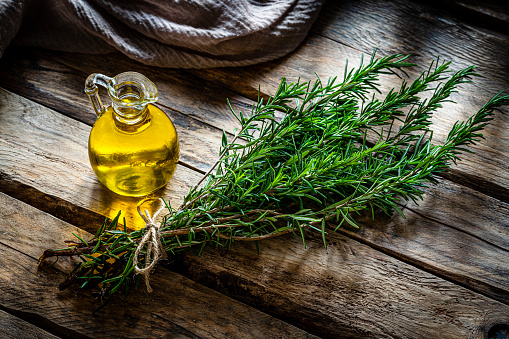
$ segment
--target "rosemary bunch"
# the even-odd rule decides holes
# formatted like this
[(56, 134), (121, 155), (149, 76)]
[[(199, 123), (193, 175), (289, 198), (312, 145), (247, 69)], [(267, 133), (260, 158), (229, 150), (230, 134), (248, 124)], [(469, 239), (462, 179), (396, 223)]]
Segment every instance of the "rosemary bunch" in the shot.
[[(431, 115), (445, 103), (461, 83), (469, 82), (476, 74), (473, 66), (452, 73), (449, 62), (434, 62), (414, 82), (403, 81), (402, 85), (378, 99), (373, 93), (379, 89), (379, 75), (405, 73), (405, 69), (414, 65), (406, 63), (407, 56), (394, 55), (376, 59), (373, 53), (369, 61), (351, 70), (346, 67), (344, 77), (304, 83), (289, 83), (283, 78), (274, 95), (265, 102), (260, 97), (249, 115), (232, 111), (242, 126), (230, 143), (224, 133), (218, 161), (196, 186), (192, 188), (179, 208), (168, 206), (168, 213), (163, 220), (159, 234), (162, 247), (170, 255), (189, 249), (199, 255), (208, 244), (228, 248), (233, 242), (245, 240), (256, 241), (288, 233), (301, 237), (305, 245), (304, 228), (321, 233), (324, 243), (328, 227), (336, 229), (346, 224), (357, 227), (354, 217), (358, 211), (380, 209), (389, 215), (395, 211), (402, 214), (397, 204), (401, 199), (417, 201), (422, 195), (422, 187), (434, 181), (433, 175), (448, 170), (462, 152), (470, 152), (468, 147), (483, 138), (480, 131), (487, 125), (495, 108), (509, 104), (509, 96), (497, 94), (467, 121), (455, 123), (442, 146), (432, 143)], [(69, 248), (58, 251), (47, 251), (41, 259), (52, 256), (78, 255), (84, 260), (61, 286), (79, 283), (81, 288), (100, 286), (104, 298), (108, 298), (123, 285), (127, 293), (136, 279), (134, 272), (135, 251), (147, 229), (131, 232), (117, 230), (118, 216), (111, 223), (103, 225), (92, 240), (71, 243)], [(137, 259), (142, 264), (151, 260), (145, 246), (141, 246)], [(424, 92), (430, 93), (426, 99), (422, 98)]]

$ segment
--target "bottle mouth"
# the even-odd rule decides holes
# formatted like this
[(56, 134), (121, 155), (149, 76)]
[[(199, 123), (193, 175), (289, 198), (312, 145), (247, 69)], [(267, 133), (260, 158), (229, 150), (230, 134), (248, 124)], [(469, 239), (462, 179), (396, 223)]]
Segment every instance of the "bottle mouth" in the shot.
[(112, 105), (114, 110), (124, 123), (132, 124), (137, 122), (142, 118), (142, 114), (149, 103), (157, 102), (158, 96), (158, 91), (155, 85), (147, 78), (141, 74), (136, 72), (126, 72), (118, 75), (111, 79), (108, 84), (108, 91), (112, 101)]
[(124, 72), (112, 78), (108, 85), (108, 91), (110, 96), (114, 103), (118, 106), (134, 108), (138, 106), (146, 107), (146, 105), (157, 101), (158, 97), (158, 91), (155, 85), (150, 80), (140, 73), (134, 72)]

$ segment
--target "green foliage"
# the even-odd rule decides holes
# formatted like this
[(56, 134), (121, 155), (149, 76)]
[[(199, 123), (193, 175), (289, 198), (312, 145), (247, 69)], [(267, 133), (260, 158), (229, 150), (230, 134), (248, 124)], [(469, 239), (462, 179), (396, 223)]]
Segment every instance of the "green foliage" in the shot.
[[(350, 70), (346, 69), (342, 81), (335, 78), (304, 83), (289, 83), (283, 79), (274, 95), (266, 101), (259, 99), (248, 115), (231, 110), (242, 126), (233, 140), (229, 143), (224, 133), (219, 159), (198, 187), (193, 187), (178, 210), (170, 207), (161, 230), (162, 243), (170, 256), (188, 248), (200, 255), (206, 244), (229, 248), (235, 241), (248, 240), (256, 241), (290, 232), (304, 240), (304, 228), (321, 233), (325, 244), (327, 230), (345, 226), (358, 227), (354, 218), (358, 211), (380, 209), (389, 215), (395, 211), (402, 214), (397, 203), (402, 199), (417, 201), (422, 197), (422, 187), (434, 181), (433, 175), (446, 171), (468, 147), (483, 138), (480, 131), (487, 125), (495, 108), (509, 104), (509, 96), (496, 95), (468, 120), (454, 124), (444, 144), (436, 145), (432, 141), (431, 117), (460, 85), (477, 75), (472, 66), (456, 72), (449, 71), (450, 63), (435, 62), (413, 82), (404, 81), (398, 89), (393, 89), (380, 99), (372, 93), (379, 92), (379, 75), (404, 73), (405, 69), (414, 65), (406, 62), (407, 56), (395, 55), (375, 59), (374, 54), (368, 62)], [(65, 284), (77, 282), (83, 287), (101, 284), (103, 297), (108, 298), (124, 283), (127, 292), (134, 282), (133, 253), (145, 230), (128, 233), (105, 224), (91, 243), (76, 243), (84, 260)], [(140, 260), (143, 264), (145, 253), (142, 249)], [(430, 93), (425, 100), (421, 97), (424, 92)]]

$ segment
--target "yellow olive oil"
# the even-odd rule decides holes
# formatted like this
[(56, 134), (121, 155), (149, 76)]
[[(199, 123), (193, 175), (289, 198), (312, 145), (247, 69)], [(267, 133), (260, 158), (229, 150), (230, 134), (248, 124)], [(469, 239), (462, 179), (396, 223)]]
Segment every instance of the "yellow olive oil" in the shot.
[[(112, 106), (104, 110), (94, 125), (89, 138), (89, 158), (93, 169), (101, 183), (111, 190), (121, 195), (134, 196), (144, 196), (164, 186), (173, 175), (179, 158), (179, 146), (177, 133), (173, 124), (163, 111), (149, 103), (142, 112), (125, 120), (126, 114), (119, 115)], [(123, 100), (130, 100), (124, 96)]]

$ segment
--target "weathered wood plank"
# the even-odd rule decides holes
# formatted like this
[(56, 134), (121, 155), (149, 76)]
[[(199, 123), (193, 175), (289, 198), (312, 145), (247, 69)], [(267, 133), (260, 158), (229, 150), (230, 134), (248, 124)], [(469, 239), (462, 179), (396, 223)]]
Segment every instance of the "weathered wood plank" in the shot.
[[(435, 121), (440, 130), (438, 136), (442, 140), (445, 132), (455, 120), (462, 119), (476, 110), (494, 94), (500, 91), (508, 91), (509, 87), (508, 65), (509, 61), (509, 35), (487, 29), (478, 26), (484, 22), (478, 17), (470, 19), (468, 24), (456, 17), (459, 13), (458, 9), (468, 7), (472, 10), (482, 11), (482, 5), (472, 9), (475, 2), (469, 4), (461, 1), (445, 1), (449, 6), (439, 6), (437, 1), (431, 4), (425, 2), (393, 0), (391, 1), (347, 1), (327, 3), (313, 29), (318, 34), (365, 53), (370, 53), (376, 47), (383, 54), (399, 53), (412, 54), (411, 61), (425, 65), (438, 56), (447, 60), (452, 60), (454, 70), (471, 65), (476, 65), (482, 78), (475, 79), (475, 83), (462, 86), (461, 93), (453, 96), (460, 104), (459, 108), (444, 109), (449, 119)], [(486, 132), (487, 139), (481, 147), (476, 147), (477, 155), (470, 156), (446, 177), (457, 182), (482, 191), (504, 201), (509, 202), (508, 169), (509, 159), (506, 151), (509, 145), (509, 124), (507, 107), (496, 119)], [(487, 6), (499, 7), (499, 14), (507, 15), (508, 5), (483, 4)]]
[[(0, 171), (0, 192), (5, 193), (12, 197), (25, 202), (62, 220), (72, 223), (82, 229), (94, 233), (97, 229), (97, 225), (101, 225), (105, 221), (105, 216), (91, 211), (85, 208), (73, 204), (57, 196), (46, 193), (24, 183), (16, 180), (2, 171)], [(53, 193), (58, 193), (56, 189)], [(81, 217), (76, 218), (76, 214)], [(44, 189), (43, 186), (38, 188)]]
[(432, 5), (437, 6), (441, 9), (446, 9), (450, 15), (454, 16), (459, 21), (463, 23), (467, 23), (472, 26), (478, 26), (503, 33), (509, 32), (509, 5), (500, 1), (489, 1), (467, 0), (447, 0), (443, 1), (437, 1), (431, 2)]
[[(325, 7), (320, 20), (316, 24), (313, 29), (315, 33), (365, 53), (370, 53), (374, 48), (378, 48), (382, 54), (401, 53), (412, 55), (411, 60), (424, 65), (439, 56), (443, 59), (453, 61), (453, 69), (474, 65), (478, 66), (478, 72), (484, 77), (476, 79), (473, 84), (464, 86), (460, 104), (470, 111), (494, 94), (509, 88), (509, 80), (506, 66), (509, 61), (509, 35), (482, 28), (474, 24), (469, 24), (459, 20), (454, 13), (446, 10), (446, 6), (438, 6), (420, 1), (407, 1), (397, 0), (372, 2), (363, 0), (357, 1), (329, 2)], [(455, 1), (455, 5), (460, 7), (464, 5), (461, 1)]]
[(201, 338), (166, 319), (161, 318), (134, 305), (130, 305), (120, 301), (114, 301), (98, 315), (91, 314), (99, 305), (89, 293), (79, 297), (71, 290), (58, 292), (58, 284), (66, 276), (62, 273), (51, 269), (39, 274), (34, 273), (38, 261), (28, 257), (22, 253), (0, 243), (0, 288), (2, 292), (0, 296), (0, 302), (3, 308), (42, 328), (66, 338), (109, 338), (122, 337)]
[[(0, 86), (90, 125), (94, 123), (96, 118), (88, 98), (84, 93), (84, 80), (90, 74), (96, 72), (111, 76), (130, 70), (144, 74), (157, 85), (160, 95), (157, 104), (169, 108), (173, 119), (183, 120), (182, 115), (189, 116), (199, 121), (230, 132), (236, 127), (240, 126), (230, 111), (226, 101), (228, 99), (236, 111), (250, 109), (251, 101), (240, 95), (203, 80), (183, 70), (164, 69), (142, 65), (118, 54), (96, 55), (57, 53), (34, 48), (10, 47), (0, 61)], [(112, 101), (107, 97), (106, 92), (100, 92), (104, 104), (108, 104)]]
[[(117, 300), (96, 316), (92, 316), (91, 312), (99, 306), (89, 294), (79, 298), (66, 291), (60, 293), (56, 291), (56, 286), (63, 276), (51, 270), (34, 274), (38, 256), (47, 248), (56, 248), (64, 246), (64, 242), (73, 232), (88, 240), (92, 235), (15, 199), (0, 193), (0, 245), (0, 250), (6, 254), (1, 256), (0, 263), (11, 274), (0, 274), (0, 284), (8, 286), (10, 281), (12, 287), (0, 296), (0, 305), (18, 312), (30, 309), (33, 316), (40, 316), (62, 327), (62, 331), (56, 331), (61, 336), (68, 329), (83, 335), (95, 337), (153, 337), (162, 333), (167, 337), (176, 336), (214, 338), (242, 337), (248, 333), (251, 338), (310, 338), (314, 336), (193, 282), (177, 273), (171, 272), (161, 267), (150, 281), (155, 290), (151, 295), (144, 292), (142, 287), (136, 292), (130, 295), (126, 302)], [(65, 259), (60, 259), (56, 266), (61, 270), (68, 272), (72, 267)], [(19, 265), (13, 265), (11, 261), (19, 261)], [(28, 279), (23, 277), (29, 271)]]
[[(289, 57), (259, 65), (235, 69), (231, 68), (191, 71), (195, 74), (209, 81), (214, 81), (231, 90), (235, 89), (247, 97), (254, 100), (257, 94), (258, 84), (260, 84), (262, 92), (267, 94), (274, 93), (277, 85), (283, 76), (294, 82), (300, 77), (303, 81), (315, 78), (315, 72), (323, 79), (331, 76), (342, 75), (347, 58), (352, 66), (359, 64), (360, 52), (350, 47), (317, 35), (311, 35), (303, 46), (299, 47), (296, 52)], [(505, 201), (509, 201), (509, 143), (509, 116), (506, 108), (501, 112), (496, 113), (494, 122), (484, 132), (486, 139), (471, 148), (477, 153), (463, 155), (464, 161), (460, 162), (449, 177), (454, 180), (457, 175), (462, 183)], [(433, 118), (434, 137), (437, 143), (444, 142), (450, 129), (456, 121), (467, 119), (485, 104), (493, 94), (508, 88), (506, 71), (501, 70), (496, 78), (490, 74), (485, 74), (485, 68), (480, 68), (479, 73), (488, 77), (475, 80), (473, 84), (462, 84), (460, 93), (455, 93), (450, 97), (459, 104), (447, 103)], [(381, 89), (386, 93), (388, 89), (399, 85), (398, 79), (383, 77)], [(424, 71), (424, 67), (408, 73), (413, 80), (417, 75), (417, 71)], [(463, 64), (453, 64), (455, 70)], [(509, 46), (509, 40), (503, 44)], [(406, 49), (398, 52), (407, 53)], [(358, 31), (365, 31), (360, 27)], [(427, 63), (420, 66), (427, 67)]]
[[(490, 243), (483, 243), (476, 237), (472, 235), (451, 227), (441, 227), (435, 220), (424, 218), (410, 209), (404, 208), (405, 219), (397, 214), (385, 220), (383, 215), (378, 215), (375, 221), (371, 220), (371, 215), (356, 218), (362, 226), (359, 230), (346, 227), (337, 231), (341, 233), (397, 258), (486, 295), (509, 305), (509, 268), (505, 264), (500, 265), (500, 261), (506, 261), (509, 256), (507, 249), (503, 249)], [(507, 237), (499, 239), (507, 245)], [(502, 222), (509, 222), (507, 216)], [(475, 247), (470, 245), (476, 243)]]
[(259, 256), (251, 244), (235, 244), (226, 255), (211, 249), (205, 252), (202, 257), (184, 256), (183, 273), (195, 280), (251, 305), (261, 305), (263, 310), (289, 322), (299, 322), (302, 328), (326, 337), (423, 338), (463, 338), (470, 337), (481, 338), (483, 333), (492, 323), (509, 321), (507, 305), (494, 304), (492, 300), (408, 265), (339, 234), (331, 234), (326, 251), (318, 238), (307, 242), (307, 249), (303, 248), (301, 240), (291, 236), (261, 243)]
[[(2, 61), (3, 67), (0, 71), (3, 76), (4, 85), (20, 94), (48, 107), (56, 109), (61, 113), (92, 126), (97, 119), (87, 96), (83, 92), (83, 80), (87, 76), (79, 70), (71, 69), (55, 61), (31, 58), (27, 59), (21, 59), (8, 54), (6, 59)], [(190, 107), (186, 105), (184, 97), (190, 100), (188, 86), (184, 89), (170, 85), (170, 91), (166, 91), (159, 103), (167, 107), (163, 109), (172, 120), (178, 132), (181, 151), (180, 162), (186, 165), (204, 172), (208, 169), (209, 165), (217, 159), (218, 153), (217, 142), (221, 140), (222, 133), (220, 129), (210, 126), (208, 120), (205, 124), (202, 117), (195, 119), (188, 117), (189, 114), (197, 115), (202, 107), (196, 99), (194, 111), (190, 112)], [(110, 60), (101, 60), (108, 64), (117, 65), (117, 73), (124, 72), (125, 68)], [(94, 66), (84, 63), (80, 65), (93, 72), (98, 69)], [(153, 71), (147, 75), (158, 80), (160, 73)], [(110, 105), (111, 101), (103, 91), (104, 104)], [(206, 111), (214, 118), (209, 120), (217, 119), (217, 114), (211, 114), (212, 106)], [(163, 80), (173, 84), (176, 79), (167, 79)], [(36, 70), (37, 75), (25, 73)], [(113, 75), (111, 71), (107, 69), (103, 72)], [(225, 98), (223, 104), (223, 110), (227, 107)], [(183, 109), (187, 115), (180, 112), (175, 109)], [(8, 68), (6, 64), (10, 61), (14, 62)], [(164, 103), (172, 103), (171, 109)], [(83, 60), (87, 60), (88, 56), (83, 56)], [(146, 74), (146, 70), (137, 70)], [(165, 84), (159, 80), (158, 85)], [(198, 148), (197, 140), (201, 141)], [(183, 103), (177, 106), (173, 103)], [(186, 84), (180, 84), (182, 88)], [(230, 120), (233, 115), (229, 114)], [(33, 64), (27, 65), (30, 61)], [(178, 100), (174, 100), (177, 95)], [(199, 97), (194, 95), (194, 99)], [(226, 117), (226, 112), (222, 115)]]
[[(20, 97), (9, 94), (4, 90), (0, 90), (0, 124), (1, 128), (0, 155), (2, 162), (2, 177), (36, 188), (45, 194), (65, 200), (79, 207), (84, 207), (112, 219), (120, 209), (123, 213), (130, 228), (140, 228), (144, 226), (136, 210), (136, 204), (141, 199), (121, 196), (108, 190), (98, 181), (89, 164), (87, 149), (87, 144), (90, 127), (77, 121), (68, 118), (64, 119), (62, 115)], [(161, 194), (173, 204), (178, 206), (189, 189), (199, 178), (201, 174), (179, 165), (172, 179)], [(55, 175), (54, 182), (49, 182), (51, 174)]]
[[(358, 50), (370, 53), (375, 48), (379, 48), (383, 54), (396, 53), (412, 54), (415, 61), (426, 63), (437, 56), (454, 61), (456, 67), (464, 67), (475, 64), (486, 78), (477, 80), (477, 88), (484, 93), (491, 93), (506, 89), (509, 81), (505, 75), (507, 71), (506, 65), (509, 59), (508, 35), (480, 27), (482, 21), (478, 19), (473, 25), (457, 18), (458, 12), (447, 11), (447, 7), (421, 1), (410, 1), (396, 0), (375, 2), (363, 0), (356, 1), (329, 2), (323, 10), (321, 18), (313, 28), (314, 32)], [(455, 6), (459, 8), (469, 5), (461, 1), (455, 1)], [(445, 1), (449, 4), (453, 1)]]
[[(412, 202), (407, 203), (405, 207), (425, 218), (441, 223), (473, 236), (502, 249), (509, 250), (509, 204), (505, 203), (463, 186), (444, 180), (438, 179), (438, 184), (426, 189), (422, 201), (418, 201), (418, 206)], [(404, 223), (407, 221), (400, 220)]]
[[(343, 73), (346, 59), (351, 61), (350, 66), (358, 63), (360, 55), (359, 51), (316, 35), (310, 37), (304, 46), (291, 56), (278, 61), (244, 68), (190, 71), (162, 70), (141, 65), (118, 55), (94, 56), (59, 54), (24, 49), (11, 51), (1, 62), (4, 77), (0, 79), (0, 84), (15, 92), (88, 124), (92, 124), (95, 118), (90, 109), (88, 100), (82, 93), (83, 79), (91, 72), (99, 71), (112, 75), (130, 69), (145, 73), (158, 84), (161, 95), (159, 103), (170, 108), (168, 112), (181, 132), (182, 150), (182, 161), (193, 168), (203, 170), (218, 156), (214, 146), (219, 144), (220, 132), (213, 129), (201, 134), (195, 131), (209, 128), (184, 116), (190, 116), (230, 132), (238, 125), (226, 106), (226, 98), (230, 98), (234, 109), (246, 111), (252, 101), (232, 92), (236, 91), (254, 100), (258, 94), (258, 83), (263, 93), (273, 93), (283, 75), (294, 81), (300, 77), (303, 81), (315, 78), (315, 72), (324, 77)], [(485, 131), (486, 139), (472, 148), (478, 153), (464, 155), (464, 160), (445, 177), (509, 203), (509, 156), (506, 151), (509, 138), (509, 114), (497, 114), (495, 122)], [(455, 121), (465, 119), (482, 106), (490, 95), (502, 89), (491, 81), (486, 82), (490, 86), (488, 92), (475, 87), (482, 79), (476, 79), (476, 84), (466, 84), (461, 94), (453, 96), (461, 103), (457, 105), (447, 104), (434, 119), (434, 135), (438, 142), (443, 141)], [(382, 83), (384, 89), (399, 85), (399, 79), (384, 77)], [(201, 149), (197, 149), (195, 140), (200, 140)], [(216, 83), (233, 91), (229, 91), (211, 83)], [(415, 77), (416, 72), (409, 72)]]
[(0, 337), (7, 339), (26, 339), (30, 338), (39, 339), (54, 339), (59, 338), (41, 329), (40, 328), (10, 314), (1, 310), (0, 311)]
[[(340, 234), (332, 234), (327, 252), (322, 248), (321, 239), (309, 239), (307, 251), (298, 239), (289, 237), (262, 245), (263, 262), (257, 262), (256, 255), (250, 245), (236, 244), (239, 261), (235, 266), (236, 254), (223, 264), (224, 258), (213, 249), (203, 257), (185, 256), (181, 270), (193, 278), (223, 290), (221, 286), (228, 286), (227, 293), (265, 311), (274, 310), (281, 317), (322, 335), (328, 334), (351, 336), (361, 333), (367, 333), (374, 337), (389, 336), (403, 337), (422, 332), (426, 334), (452, 326), (451, 333), (472, 334), (490, 324), (481, 322), (484, 316), (490, 321), (501, 321), (500, 314), (509, 314), (504, 310), (507, 306), (431, 275)], [(508, 251), (468, 235), (454, 234), (463, 247), (460, 251), (455, 248), (451, 253), (441, 240), (434, 237), (430, 243), (428, 233), (421, 237), (420, 227), (429, 227), (431, 234), (454, 232), (452, 228), (433, 221), (425, 222), (417, 216), (404, 225), (412, 232), (402, 233), (400, 228), (394, 230), (393, 238), (386, 241), (416, 242), (425, 241), (420, 257), (415, 258), (417, 251), (412, 252), (406, 257), (395, 250), (390, 253), (431, 271), (441, 269), (425, 256), (427, 251), (444, 251), (443, 258), (451, 257), (447, 269), (453, 277), (463, 283), (455, 274), (472, 282), (469, 286), (486, 294), (492, 293), (493, 278), (501, 286), (494, 297), (507, 296), (507, 290), (499, 290), (508, 283), (499, 273), (506, 269)], [(69, 192), (60, 192), (52, 186), (58, 185), (58, 179), (50, 177), (51, 173), (44, 172), (45, 179), (28, 183), (41, 191), (55, 191), (58, 196), (73, 198)], [(57, 114), (59, 120), (45, 119), (49, 123), (42, 129), (52, 131), (51, 124), (75, 129), (74, 135), (80, 135), (79, 129), (88, 129), (86, 125)], [(476, 269), (465, 270), (466, 262), (456, 269), (456, 257), (475, 252), (489, 253), (486, 257), (476, 256), (469, 264)], [(109, 208), (111, 214), (115, 213), (115, 206), (103, 201), (107, 208), (85, 200), (81, 205), (89, 204), (92, 212), (101, 214)], [(16, 115), (26, 120), (27, 111), (52, 116), (50, 109), (31, 109)], [(348, 301), (356, 300), (364, 307), (364, 297), (371, 302), (365, 311), (350, 306)], [(12, 96), (30, 106), (39, 106), (3, 90), (4, 96)], [(386, 225), (382, 219), (373, 229), (390, 229), (390, 219)], [(65, 171), (65, 167), (76, 168), (71, 158), (66, 157), (66, 166), (62, 166), (58, 171)], [(37, 148), (51, 149), (43, 144), (45, 139), (52, 140), (41, 136)], [(431, 330), (427, 329), (429, 318), (439, 324)], [(352, 293), (339, 296), (348, 286), (354, 286)], [(392, 294), (394, 290), (409, 291), (413, 291), (408, 295)], [(396, 314), (407, 322), (392, 323)], [(385, 237), (383, 232), (375, 233), (376, 242)], [(59, 144), (65, 145), (65, 133), (61, 132)], [(361, 255), (350, 255), (344, 251), (360, 251)], [(420, 305), (429, 298), (433, 301), (432, 305)], [(407, 276), (400, 277), (396, 272), (409, 272)], [(293, 284), (293, 273), (299, 273), (301, 277), (297, 276)], [(414, 275), (423, 279), (413, 283)], [(396, 307), (389, 301), (397, 297)], [(474, 297), (475, 303), (468, 305), (464, 300), (470, 302)], [(360, 275), (365, 280), (355, 283)], [(344, 270), (342, 266), (349, 266), (351, 270)], [(63, 189), (73, 186), (69, 182)], [(247, 277), (252, 280), (245, 286)], [(40, 135), (40, 130), (31, 134)], [(93, 186), (84, 189), (94, 190)], [(208, 281), (207, 275), (214, 278)], [(433, 249), (434, 242), (439, 244)], [(422, 315), (416, 318), (414, 313)], [(412, 319), (418, 319), (415, 325)]]
[[(509, 218), (506, 205), (474, 191), (447, 183), (437, 190), (431, 190), (420, 207), (413, 207), (419, 214), (427, 217), (431, 228), (427, 231), (420, 230), (424, 222), (421, 216), (415, 216), (403, 222), (397, 218), (363, 228), (360, 233), (350, 232), (349, 236), (354, 237), (425, 269), (458, 282), (475, 290), (505, 302), (509, 302), (509, 281), (503, 274), (509, 270), (509, 252), (507, 246)], [(9, 118), (4, 114), (1, 126), (7, 129), (6, 133), (1, 132), (7, 147), (1, 150), (6, 167), (0, 171), (9, 177), (5, 182), (15, 182), (31, 186), (44, 194), (49, 194), (97, 215), (112, 217), (121, 209), (128, 218), (128, 225), (143, 226), (135, 210), (136, 199), (126, 199), (108, 192), (97, 182), (88, 166), (84, 142), (89, 127), (51, 111), (18, 96), (3, 91), (6, 105), (13, 111), (22, 111), (18, 105), (35, 106)], [(184, 194), (183, 190), (197, 180), (188, 169), (182, 168), (182, 176), (172, 179), (166, 194), (175, 205), (173, 186), (182, 187), (177, 193)], [(57, 126), (62, 131), (72, 131), (72, 139), (67, 140), (63, 133), (56, 135), (51, 133)], [(82, 199), (82, 197), (93, 196), (95, 191), (105, 195), (101, 201)], [(25, 139), (28, 145), (18, 148), (17, 141), (28, 136), (32, 139)], [(455, 242), (462, 252), (449, 247), (449, 238)], [(401, 228), (390, 227), (391, 223), (404, 226), (406, 237), (402, 235)], [(53, 144), (58, 144), (66, 152), (52, 151)], [(438, 242), (434, 232), (448, 235)], [(461, 252), (477, 254), (463, 259)], [(58, 171), (48, 171), (49, 166), (58, 166)], [(457, 260), (472, 259), (459, 266)], [(433, 206), (437, 203), (444, 205), (440, 210)], [(65, 176), (66, 184), (60, 186), (60, 181)], [(461, 213), (461, 208), (473, 210), (466, 213)], [(81, 195), (73, 194), (78, 186)], [(481, 211), (493, 210), (489, 216)], [(17, 132), (12, 126), (22, 127)], [(40, 156), (41, 150), (45, 150), (45, 156)], [(46, 158), (54, 159), (49, 164)], [(401, 243), (395, 248), (394, 242)], [(41, 123), (33, 124), (41, 118)], [(447, 220), (450, 213), (451, 223)], [(38, 143), (37, 147), (29, 146)], [(73, 148), (74, 152), (66, 151)], [(18, 184), (13, 184), (15, 190)], [(435, 195), (441, 199), (435, 200)], [(407, 244), (420, 244), (415, 246)]]

